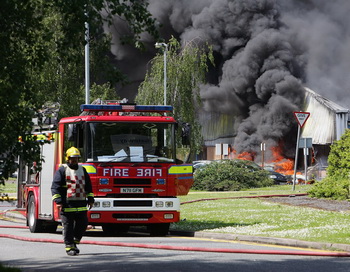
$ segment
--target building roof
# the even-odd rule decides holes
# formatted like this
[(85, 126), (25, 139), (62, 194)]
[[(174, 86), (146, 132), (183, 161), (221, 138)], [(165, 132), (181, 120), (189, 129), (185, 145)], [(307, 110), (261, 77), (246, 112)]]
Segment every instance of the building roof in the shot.
[(317, 101), (322, 105), (323, 105), (330, 110), (336, 113), (349, 113), (349, 109), (345, 108), (326, 98), (317, 93), (310, 89), (306, 87), (305, 86), (306, 96), (310, 96)]
[(302, 137), (307, 138), (312, 138), (312, 143), (315, 144), (325, 145), (326, 144), (332, 144), (335, 140), (339, 140), (341, 136), (347, 128), (348, 116), (349, 110), (318, 94), (308, 88), (305, 88), (306, 91), (305, 96), (305, 104), (304, 109), (306, 112), (310, 112), (310, 116), (303, 128)]

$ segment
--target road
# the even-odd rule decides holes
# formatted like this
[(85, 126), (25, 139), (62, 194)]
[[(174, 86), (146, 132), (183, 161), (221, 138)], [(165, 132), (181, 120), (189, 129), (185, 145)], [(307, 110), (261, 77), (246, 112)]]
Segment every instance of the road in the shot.
[[(209, 272), (218, 271), (244, 271), (251, 272), (264, 271), (268, 272), (279, 271), (289, 272), (298, 271), (318, 272), (327, 271), (350, 271), (349, 264), (349, 257), (307, 256), (289, 254), (305, 254), (311, 250), (231, 241), (172, 236), (162, 237), (151, 237), (145, 233), (133, 233), (118, 237), (106, 237), (100, 229), (88, 230), (80, 247), (82, 253), (78, 256), (67, 256), (64, 250), (60, 227), (55, 234), (43, 233), (30, 233), (22, 221), (13, 222), (0, 220), (0, 262), (5, 265), (15, 266), (25, 271), (131, 271), (153, 272), (162, 271), (172, 272), (193, 271)], [(325, 251), (312, 251), (316, 254), (325, 254)]]

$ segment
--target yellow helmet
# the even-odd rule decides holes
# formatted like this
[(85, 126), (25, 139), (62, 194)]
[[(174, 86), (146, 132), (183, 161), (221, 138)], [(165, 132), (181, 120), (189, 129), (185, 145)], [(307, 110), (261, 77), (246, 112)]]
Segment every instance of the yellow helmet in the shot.
[(81, 157), (80, 152), (77, 148), (73, 147), (69, 148), (66, 152), (66, 159), (68, 162), (69, 157)]

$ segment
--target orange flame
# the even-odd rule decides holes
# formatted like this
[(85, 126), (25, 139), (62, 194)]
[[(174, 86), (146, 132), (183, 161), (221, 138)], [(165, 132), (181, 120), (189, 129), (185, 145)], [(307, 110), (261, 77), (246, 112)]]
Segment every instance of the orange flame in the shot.
[(285, 159), (282, 155), (281, 146), (280, 143), (278, 146), (274, 147), (271, 148), (272, 153), (273, 157), (271, 161), (275, 166), (275, 171), (278, 172), (282, 173), (286, 175), (292, 175), (294, 172), (294, 160), (286, 158)]
[[(275, 171), (288, 176), (292, 176), (294, 173), (294, 160), (292, 159), (287, 158), (283, 157), (282, 147), (282, 143), (279, 144), (279, 145), (271, 148), (272, 158), (270, 158), (267, 162), (268, 164), (272, 164), (274, 167), (274, 171)], [(246, 151), (239, 154), (238, 155), (236, 150), (232, 148), (229, 153), (229, 158), (232, 159), (240, 159), (245, 160), (254, 161), (256, 156), (256, 153), (252, 152), (248, 152)], [(298, 174), (302, 174), (299, 172), (295, 173)]]
[(256, 154), (248, 152), (244, 152), (242, 153), (237, 155), (237, 158), (240, 159), (245, 160), (254, 161), (255, 155)]

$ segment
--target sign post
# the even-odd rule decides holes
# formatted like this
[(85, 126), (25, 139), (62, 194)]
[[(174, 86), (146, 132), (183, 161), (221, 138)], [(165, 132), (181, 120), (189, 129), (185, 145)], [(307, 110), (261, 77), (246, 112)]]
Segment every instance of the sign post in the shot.
[(262, 158), (262, 168), (264, 168), (264, 154), (266, 149), (266, 145), (265, 142), (262, 142), (261, 144)]
[(215, 154), (216, 156), (220, 156), (220, 159), (226, 158), (224, 157), (228, 155), (228, 144), (224, 144), (220, 143), (221, 144), (216, 144), (215, 147)]
[(309, 154), (309, 148), (312, 148), (312, 138), (300, 138), (299, 143), (299, 148), (304, 150), (304, 158), (305, 176), (305, 182), (307, 179), (307, 157)]
[(299, 146), (300, 132), (301, 128), (303, 127), (310, 115), (310, 113), (308, 112), (294, 112), (294, 115), (298, 123), (297, 141), (296, 144), (296, 150), (294, 166), (293, 186), (293, 191), (295, 191), (296, 179), (296, 172), (298, 157)]

